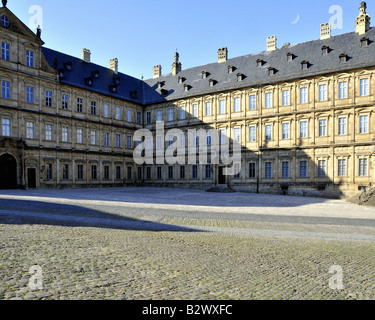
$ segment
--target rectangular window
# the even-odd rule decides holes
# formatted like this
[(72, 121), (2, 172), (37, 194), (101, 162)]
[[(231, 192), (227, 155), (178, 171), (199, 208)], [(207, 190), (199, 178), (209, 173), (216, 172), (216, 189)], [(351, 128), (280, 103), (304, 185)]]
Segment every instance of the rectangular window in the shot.
[(161, 180), (162, 178), (162, 167), (157, 167), (156, 173), (157, 177), (156, 176), (157, 180)]
[(104, 168), (104, 180), (109, 180), (110, 178), (110, 167), (107, 165), (105, 165)]
[(241, 110), (240, 111), (241, 107), (241, 99), (237, 97), (238, 98), (234, 98), (234, 112), (240, 112)]
[(137, 112), (137, 124), (141, 125), (142, 123), (142, 112)]
[(121, 172), (121, 166), (116, 166), (116, 180), (121, 180), (122, 177)]
[(83, 129), (78, 128), (77, 131), (77, 143), (79, 144), (83, 144)]
[(339, 99), (344, 99), (348, 97), (348, 91), (347, 82), (340, 82), (339, 85)]
[(117, 120), (121, 120), (121, 111), (120, 107), (116, 107), (116, 112), (115, 119)]
[(78, 180), (82, 180), (84, 179), (84, 175), (83, 166), (82, 164), (78, 164), (77, 167), (77, 178)]
[(290, 104), (290, 90), (284, 90), (282, 94), (283, 99), (282, 100), (282, 105), (285, 106), (289, 106)]
[(289, 178), (289, 162), (282, 162), (282, 178)]
[(266, 93), (266, 96), (265, 94), (266, 102), (265, 100), (266, 104), (265, 107), (268, 108), (272, 108), (273, 106), (273, 100), (272, 93)]
[(9, 61), (10, 59), (10, 45), (8, 43), (2, 42), (2, 59), (5, 60)]
[(69, 101), (68, 95), (64, 94), (62, 96), (62, 109), (64, 110), (68, 110), (68, 99)]
[(92, 101), (91, 104), (91, 115), (96, 115), (97, 113), (96, 101)]
[(78, 113), (82, 113), (83, 111), (83, 102), (82, 98), (77, 98), (77, 111)]
[(198, 166), (196, 165), (192, 165), (192, 179), (198, 179)]
[(186, 109), (185, 107), (181, 107), (180, 110), (180, 120), (184, 120), (186, 117)]
[(62, 142), (69, 142), (69, 128), (64, 126), (63, 128), (62, 126)]
[(9, 119), (4, 119), (6, 118), (2, 119), (2, 136), (10, 137), (11, 135), (11, 120)]
[(52, 91), (46, 91), (45, 96), (46, 100), (45, 98), (45, 105), (48, 107), (52, 107)]
[(168, 179), (173, 179), (174, 178), (173, 175), (174, 177), (173, 172), (173, 166), (168, 166)]
[(307, 138), (308, 136), (308, 132), (307, 121), (301, 121), (300, 124), (300, 138)]
[(266, 141), (271, 141), (272, 139), (272, 125), (266, 125), (265, 130), (265, 137)]
[(132, 167), (127, 167), (127, 179), (130, 180), (132, 179)]
[(2, 97), (5, 99), (10, 99), (10, 82), (6, 81), (2, 81)]
[(327, 136), (327, 122), (324, 118), (323, 120), (319, 120), (319, 137), (323, 137)]
[(162, 110), (158, 110), (157, 113), (157, 122), (161, 122), (162, 120)]
[(366, 115), (364, 116), (360, 116), (360, 132), (358, 133), (363, 134), (367, 134), (369, 132), (368, 129), (368, 116)]
[(211, 146), (212, 142), (212, 139), (210, 130), (208, 130), (206, 136), (206, 140), (207, 146)]
[[(132, 111), (131, 110), (127, 110), (127, 122), (132, 122)], [(117, 113), (117, 108), (116, 111)]]
[(226, 101), (224, 100), (220, 100), (219, 103), (219, 113), (221, 114), (225, 114), (226, 112)]
[(206, 108), (206, 116), (211, 116), (212, 114), (212, 103), (210, 102), (206, 102), (205, 106)]
[(193, 117), (198, 118), (198, 104), (194, 104), (193, 107)]
[(34, 67), (34, 52), (29, 50), (27, 50), (26, 55), (26, 62), (28, 67)]
[(173, 121), (173, 108), (169, 108), (168, 111), (168, 121)]
[(339, 125), (338, 132), (339, 135), (346, 135), (347, 133), (347, 118), (339, 118), (338, 121), (339, 122), (338, 125)]
[(104, 116), (105, 118), (109, 118), (109, 106), (108, 105), (104, 105)]
[(116, 134), (116, 146), (117, 148), (121, 148), (121, 135), (120, 134)]
[(282, 126), (282, 139), (285, 140), (290, 138), (290, 124), (288, 123), (283, 123)]
[(319, 160), (318, 163), (318, 177), (326, 177), (326, 160)]
[(360, 96), (365, 96), (369, 95), (369, 79), (367, 78), (365, 79), (361, 79), (360, 82)]
[(251, 95), (249, 98), (249, 109), (251, 110), (255, 110), (256, 108), (256, 95)]
[(29, 139), (34, 139), (34, 123), (32, 122), (27, 122), (26, 125), (26, 138)]
[(368, 163), (367, 159), (359, 159), (359, 176), (362, 177), (368, 176)]
[(52, 141), (52, 125), (46, 124), (45, 127), (45, 140), (50, 141)]
[(90, 139), (91, 145), (96, 145), (97, 143), (97, 132), (93, 130), (92, 130), (90, 135)]
[(146, 112), (146, 125), (150, 125), (151, 123), (151, 112)]
[(249, 163), (249, 178), (253, 178), (252, 179), (256, 178), (256, 164), (254, 163)]
[(147, 180), (151, 180), (151, 167), (146, 167), (146, 178)]
[(265, 178), (272, 178), (272, 162), (266, 162), (265, 165)]
[(241, 143), (241, 128), (234, 128), (234, 142)]
[(46, 179), (50, 181), (53, 180), (53, 166), (50, 162), (49, 164), (48, 162), (47, 167)]
[(104, 133), (104, 146), (107, 147), (110, 145), (110, 141), (109, 143), (110, 138), (108, 137), (110, 137), (109, 133)]
[(132, 149), (132, 136), (127, 136), (127, 149)]
[(319, 101), (327, 101), (327, 85), (320, 85), (319, 88)]
[(225, 144), (226, 140), (226, 129), (220, 129), (219, 134), (219, 144), (221, 145)]
[(249, 129), (249, 141), (251, 142), (255, 142), (256, 140), (256, 126), (251, 126)]
[(301, 161), (299, 162), (300, 168), (300, 178), (306, 178), (307, 176), (307, 161)]
[(67, 164), (63, 164), (63, 175), (62, 179), (65, 180), (69, 180), (69, 165)]
[(180, 166), (180, 179), (185, 179), (185, 166)]
[(339, 177), (343, 177), (347, 176), (347, 161), (344, 159), (339, 159), (338, 162), (338, 175)]
[(137, 167), (138, 175), (138, 180), (142, 180), (142, 167)]
[(28, 85), (27, 90), (27, 98), (26, 96), (27, 100), (26, 98), (27, 103), (29, 103), (33, 104), (34, 102), (34, 89), (33, 87), (29, 87)]
[(308, 102), (308, 90), (305, 86), (305, 88), (300, 88), (300, 103), (303, 104), (309, 103)]
[(207, 179), (211, 179), (212, 173), (212, 166), (210, 165), (206, 165), (205, 168), (205, 178)]
[(91, 179), (93, 180), (97, 180), (97, 165), (92, 165), (91, 168)]

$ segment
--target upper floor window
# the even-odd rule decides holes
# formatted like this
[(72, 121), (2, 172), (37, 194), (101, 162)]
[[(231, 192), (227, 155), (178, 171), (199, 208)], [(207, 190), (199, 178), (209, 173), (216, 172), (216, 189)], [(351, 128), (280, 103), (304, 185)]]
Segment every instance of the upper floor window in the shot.
[(34, 67), (34, 52), (29, 50), (27, 50), (26, 58), (26, 62), (28, 67)]
[(290, 104), (290, 90), (284, 90), (282, 94), (283, 97), (282, 102), (283, 106), (289, 106)]
[(186, 109), (185, 107), (181, 107), (180, 110), (180, 119), (183, 120), (185, 119), (186, 115)]
[(62, 109), (64, 110), (68, 110), (68, 99), (69, 101), (68, 95), (64, 94), (62, 96)]
[(305, 87), (300, 89), (300, 103), (303, 104), (307, 103), (308, 101), (308, 89)]
[(48, 141), (52, 141), (52, 134), (53, 130), (52, 125), (48, 124), (46, 124), (45, 127), (45, 140)]
[(5, 136), (10, 137), (11, 135), (11, 121), (12, 120), (8, 119), (3, 118), (2, 121), (2, 135)]
[(34, 122), (27, 122), (26, 125), (26, 138), (29, 139), (34, 139)]
[(2, 42), (2, 59), (4, 60), (8, 60), (9, 62), (10, 58), (10, 45), (8, 43)]
[(83, 102), (82, 98), (77, 98), (77, 112), (82, 113), (83, 111)]
[(347, 82), (340, 82), (339, 85), (339, 99), (344, 99), (348, 97), (348, 91)]
[(115, 115), (116, 120), (121, 120), (121, 111), (120, 107), (116, 107), (116, 117)]
[(327, 136), (327, 120), (323, 119), (324, 120), (319, 120), (319, 136), (322, 137)]
[(62, 129), (62, 142), (69, 142), (69, 128), (65, 126), (63, 126)]
[(266, 93), (265, 98), (266, 98), (266, 102), (265, 107), (268, 108), (272, 108), (273, 104), (272, 99), (272, 93)]
[(109, 118), (109, 106), (105, 104), (104, 107), (104, 116), (105, 118)]
[(360, 82), (360, 96), (365, 96), (369, 95), (369, 79), (367, 78), (365, 79), (361, 79)]
[(97, 102), (93, 101), (91, 103), (91, 115), (96, 115), (96, 103)]
[(326, 101), (327, 99), (327, 85), (320, 85), (319, 88), (319, 101)]
[(226, 111), (226, 101), (224, 100), (220, 100), (219, 103), (219, 112), (220, 114), (224, 114)]
[(193, 107), (193, 117), (197, 118), (198, 116), (198, 104), (194, 104)]
[(142, 122), (142, 112), (137, 112), (137, 124), (140, 124), (141, 126)]
[(151, 124), (151, 112), (146, 112), (146, 124), (149, 125)]
[(2, 97), (5, 99), (10, 99), (10, 82), (6, 81), (2, 81)]
[(308, 136), (308, 128), (307, 123), (308, 125), (307, 121), (301, 121), (300, 124), (300, 138), (307, 138)]
[(256, 108), (256, 95), (251, 95), (249, 98), (249, 109), (251, 110), (255, 110)]
[(237, 97), (238, 98), (234, 98), (234, 112), (240, 112), (241, 106), (240, 107), (241, 101), (241, 99)]
[(290, 124), (288, 123), (283, 123), (282, 126), (282, 139), (285, 140), (290, 138)]
[(27, 98), (26, 96), (27, 100), (26, 98), (27, 103), (34, 103), (34, 88), (32, 87), (27, 87)]
[(341, 135), (346, 135), (347, 133), (347, 118), (343, 117), (342, 117), (338, 119), (338, 123), (339, 125), (338, 130), (338, 134)]
[(46, 91), (46, 96), (45, 105), (48, 107), (52, 107), (52, 91)]
[(368, 132), (368, 116), (366, 115), (362, 116), (360, 116), (360, 126), (359, 130), (360, 132), (358, 133), (363, 134), (369, 133)]
[(162, 120), (162, 110), (158, 110), (157, 113), (157, 122), (161, 122)]
[(6, 15), (2, 15), (1, 18), (1, 23), (4, 28), (8, 28), (10, 26), (10, 22), (8, 17)]
[(265, 130), (265, 140), (267, 141), (271, 141), (272, 139), (272, 125), (266, 125)]
[(205, 107), (206, 105), (206, 116), (211, 116), (212, 114), (212, 103), (210, 102), (206, 102)]
[(256, 140), (256, 126), (250, 126), (249, 133), (249, 141), (251, 142), (255, 142)]
[(168, 111), (168, 121), (173, 121), (173, 108), (169, 108)]
[(132, 122), (132, 112), (129, 108), (129, 110), (127, 110), (127, 122)]

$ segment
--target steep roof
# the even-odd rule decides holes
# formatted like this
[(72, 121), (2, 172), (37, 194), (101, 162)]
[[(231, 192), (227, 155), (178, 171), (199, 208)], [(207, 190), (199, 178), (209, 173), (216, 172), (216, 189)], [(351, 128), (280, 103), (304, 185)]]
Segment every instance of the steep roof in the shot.
[[(223, 63), (213, 63), (184, 70), (174, 76), (170, 74), (162, 76), (156, 79), (145, 80), (144, 103), (148, 104), (185, 98), (200, 95), (273, 83), (335, 72), (342, 72), (358, 68), (375, 66), (375, 29), (371, 28), (366, 34), (362, 35), (352, 32), (336, 36), (323, 40), (316, 40), (293, 45), (286, 45), (274, 51), (266, 51), (230, 59)], [(366, 48), (361, 46), (361, 40), (364, 36), (369, 38), (369, 44)], [(341, 63), (339, 58), (340, 54), (346, 54), (348, 58), (347, 62)], [(308, 70), (302, 70), (302, 61), (307, 61), (309, 65)], [(329, 54), (322, 54), (322, 46), (329, 46)], [(287, 61), (287, 53), (293, 53), (293, 61)], [(237, 76), (240, 72), (244, 76), (243, 80), (237, 82)], [(275, 68), (275, 75), (268, 75), (269, 68)], [(202, 71), (209, 72), (209, 77), (202, 79)], [(258, 68), (257, 63), (259, 59), (264, 61), (262, 66)], [(234, 66), (233, 73), (228, 73), (228, 66)], [(209, 79), (215, 80), (214, 86), (210, 87)], [(178, 82), (179, 77), (184, 79), (183, 83)], [(158, 89), (158, 82), (162, 83), (162, 87)], [(189, 90), (185, 92), (185, 85), (188, 85)], [(164, 90), (164, 95), (161, 95), (161, 90)]]

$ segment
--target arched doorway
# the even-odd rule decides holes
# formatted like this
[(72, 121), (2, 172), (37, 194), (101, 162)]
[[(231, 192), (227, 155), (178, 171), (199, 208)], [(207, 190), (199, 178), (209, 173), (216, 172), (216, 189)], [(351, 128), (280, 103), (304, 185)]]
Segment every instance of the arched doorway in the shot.
[(5, 154), (0, 157), (0, 189), (16, 189), (17, 187), (17, 163), (14, 157), (8, 154)]

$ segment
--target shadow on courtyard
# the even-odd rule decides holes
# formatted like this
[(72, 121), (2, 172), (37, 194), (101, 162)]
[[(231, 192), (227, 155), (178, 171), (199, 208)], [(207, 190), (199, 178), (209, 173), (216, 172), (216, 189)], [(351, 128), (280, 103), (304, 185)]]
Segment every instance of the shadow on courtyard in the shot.
[(163, 232), (203, 232), (192, 228), (184, 227), (137, 219), (93, 209), (80, 206), (51, 203), (38, 201), (16, 200), (5, 199), (0, 201), (0, 224), (17, 224), (28, 225), (32, 224), (43, 225), (50, 225), (72, 227), (96, 227), (123, 230)]

